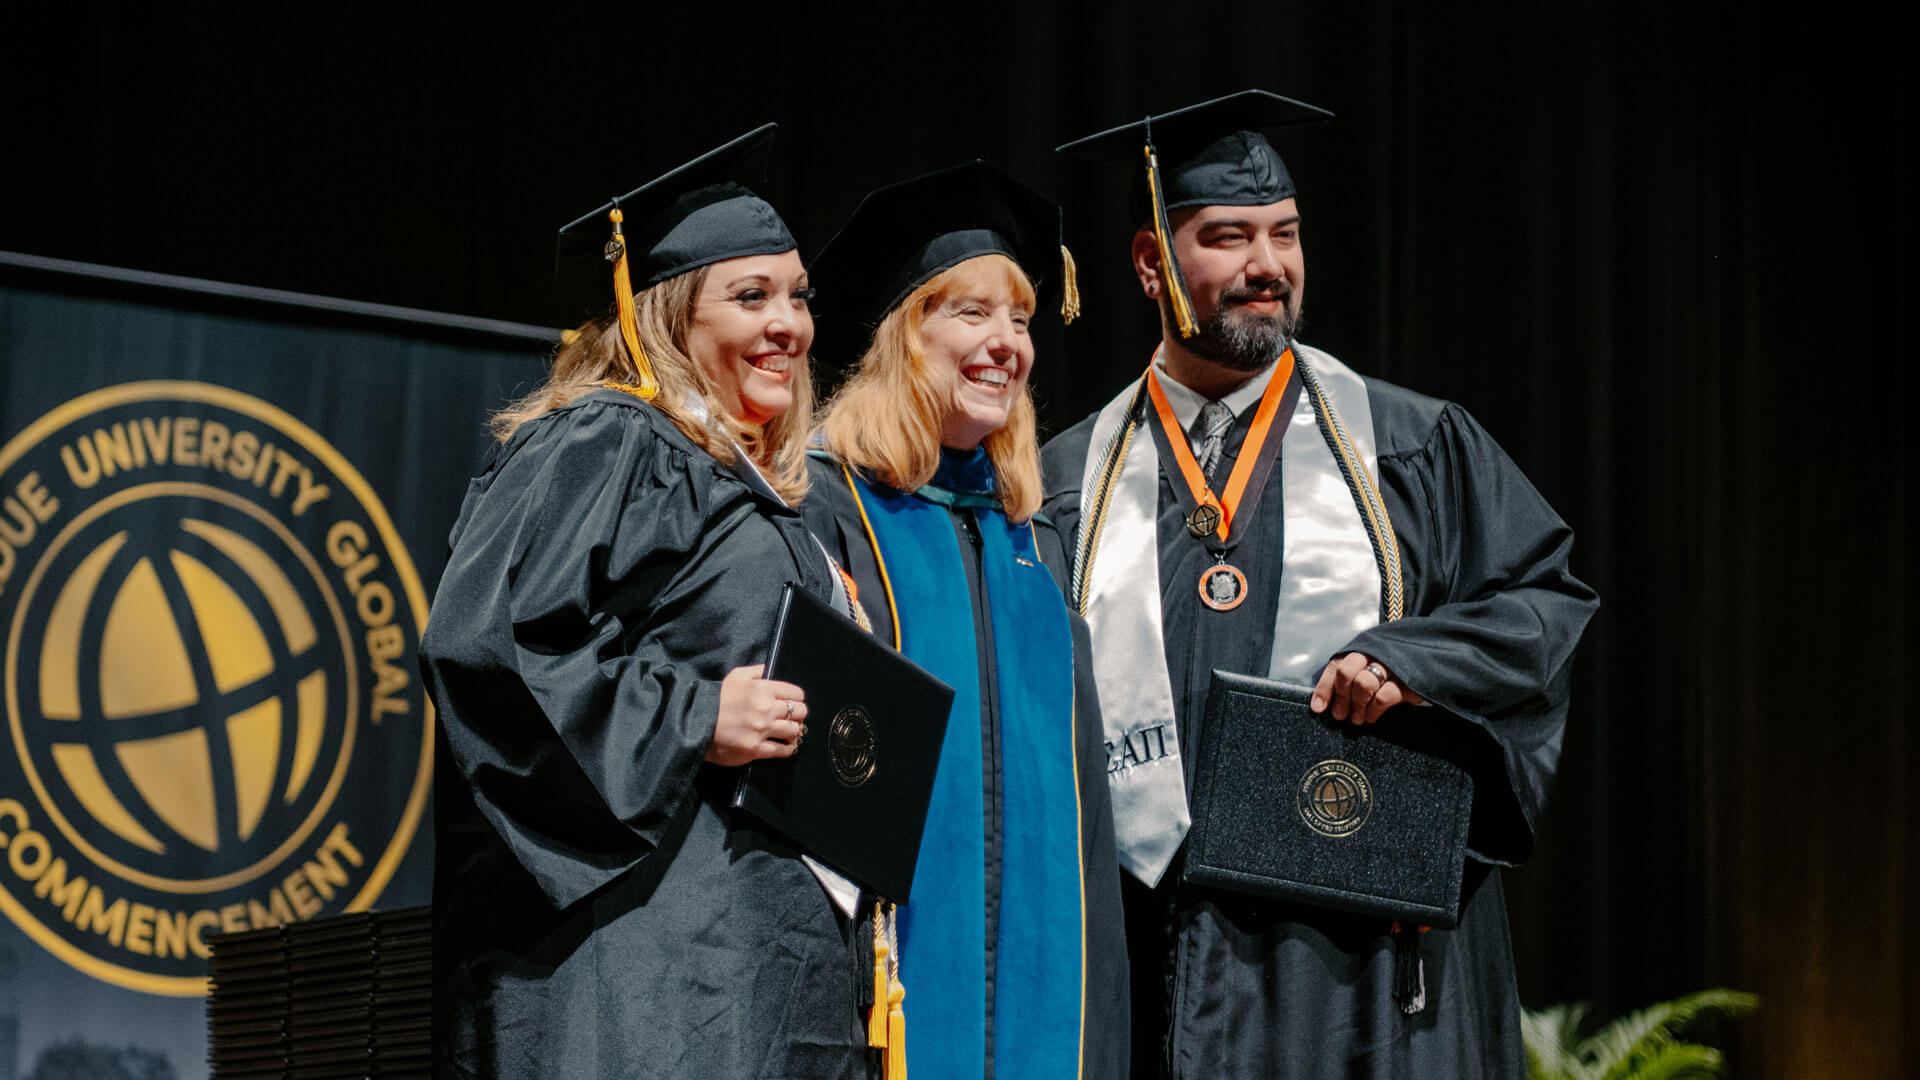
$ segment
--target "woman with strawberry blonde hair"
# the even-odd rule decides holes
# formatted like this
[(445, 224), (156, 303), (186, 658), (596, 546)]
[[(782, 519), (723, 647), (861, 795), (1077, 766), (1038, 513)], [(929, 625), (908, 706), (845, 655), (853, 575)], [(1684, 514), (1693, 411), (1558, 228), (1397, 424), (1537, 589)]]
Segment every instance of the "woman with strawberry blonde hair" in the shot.
[(908, 906), (875, 921), (902, 983), (906, 1064), (914, 1079), (1123, 1076), (1127, 1000), (1123, 930), (1101, 726), (1086, 659), (1086, 627), (1066, 609), (1055, 574), (1066, 567), (1057, 531), (1036, 513), (1042, 497), (1035, 418), (1028, 382), (1034, 361), (1033, 322), (1042, 308), (1077, 309), (1057, 205), (982, 161), (885, 187), (869, 196), (814, 264), (835, 305), (875, 327), (856, 368), (823, 412), (804, 511), (809, 527), (854, 579), (875, 632), (956, 689)]

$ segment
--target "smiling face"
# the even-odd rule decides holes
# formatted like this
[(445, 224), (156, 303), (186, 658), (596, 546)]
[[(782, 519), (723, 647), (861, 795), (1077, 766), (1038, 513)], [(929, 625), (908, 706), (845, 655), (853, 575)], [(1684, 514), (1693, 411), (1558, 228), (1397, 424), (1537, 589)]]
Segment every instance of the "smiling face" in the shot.
[(744, 423), (759, 426), (785, 413), (793, 404), (793, 378), (805, 376), (805, 358), (814, 334), (807, 275), (796, 250), (780, 254), (741, 257), (713, 263), (695, 303), (687, 344), (688, 354), (709, 374), (719, 403)]
[[(1201, 333), (1180, 343), (1195, 354), (1236, 371), (1255, 371), (1273, 361), (1298, 328), (1304, 289), (1304, 260), (1296, 199), (1290, 198), (1263, 207), (1210, 206), (1174, 211), (1170, 218), (1174, 230), (1170, 245), (1179, 260)], [(1174, 340), (1167, 291), (1151, 229), (1142, 228), (1135, 241), (1136, 266), (1145, 290), (1168, 312), (1169, 340)]]
[(946, 272), (949, 281), (930, 298), (919, 331), (926, 364), (938, 383), (950, 388), (941, 422), (941, 444), (947, 448), (971, 450), (1006, 423), (1013, 408), (1024, 394), (1035, 355), (1029, 328), (1036, 299), (1031, 284), (1012, 261), (997, 255), (972, 259)]

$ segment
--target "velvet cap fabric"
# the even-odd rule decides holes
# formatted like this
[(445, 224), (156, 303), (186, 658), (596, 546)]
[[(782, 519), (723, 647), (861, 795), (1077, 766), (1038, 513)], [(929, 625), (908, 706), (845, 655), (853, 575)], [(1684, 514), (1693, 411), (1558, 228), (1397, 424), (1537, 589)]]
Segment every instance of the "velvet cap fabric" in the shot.
[(1327, 110), (1262, 90), (1250, 89), (1105, 130), (1057, 147), (1057, 151), (1127, 169), (1135, 178), (1134, 210), (1147, 208), (1143, 150), (1150, 142), (1156, 149), (1163, 186), (1163, 197), (1167, 210), (1206, 205), (1256, 206), (1277, 203), (1296, 194), (1296, 187), (1281, 157), (1268, 140), (1267, 133), (1321, 123), (1333, 118)]
[(820, 312), (827, 318), (856, 320), (861, 329), (856, 335), (849, 326), (834, 335), (841, 349), (864, 349), (876, 325), (913, 291), (942, 272), (978, 255), (1002, 254), (1016, 261), (1038, 292), (1038, 310), (1057, 308), (1061, 278), (1061, 209), (1044, 194), (985, 161), (977, 160), (902, 181), (871, 191), (811, 264), (812, 277), (822, 288)]
[(706, 153), (568, 223), (558, 231), (557, 261), (562, 271), (586, 266), (603, 285), (607, 280), (603, 250), (613, 231), (608, 215), (617, 205), (621, 210), (632, 284), (637, 291), (700, 267), (731, 258), (787, 252), (798, 247), (781, 215), (747, 186), (764, 180), (777, 125), (766, 124)]

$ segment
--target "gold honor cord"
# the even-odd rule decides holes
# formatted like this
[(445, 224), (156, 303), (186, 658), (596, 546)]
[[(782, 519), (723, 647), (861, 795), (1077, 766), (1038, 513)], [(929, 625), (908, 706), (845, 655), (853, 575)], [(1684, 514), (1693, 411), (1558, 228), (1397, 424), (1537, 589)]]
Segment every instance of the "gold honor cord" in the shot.
[(1083, 515), (1077, 552), (1071, 569), (1069, 591), (1073, 609), (1084, 618), (1087, 613), (1087, 590), (1113, 488), (1130, 449), (1132, 440), (1142, 418), (1151, 370), (1151, 366), (1137, 385), (1122, 422), (1115, 431), (1104, 451), (1095, 489), (1092, 495), (1091, 511)]
[(882, 1077), (886, 1080), (906, 1080), (905, 1033), (903, 1006), (905, 990), (900, 978), (900, 953), (897, 929), (897, 906), (891, 902), (876, 900), (873, 907), (874, 1001), (870, 1009), (868, 1027), (868, 1047), (885, 1051)]
[(1164, 277), (1179, 334), (1183, 339), (1193, 337), (1198, 331), (1197, 321), (1178, 266), (1171, 249), (1171, 227), (1162, 195), (1156, 152), (1150, 141), (1144, 149), (1147, 166), (1147, 177), (1152, 206), (1154, 229)]
[(612, 264), (613, 288), (621, 333), (636, 372), (633, 394), (644, 400), (650, 400), (658, 394), (660, 386), (642, 346), (638, 330), (636, 307), (631, 285), (627, 247), (622, 230), (623, 214), (617, 205), (609, 213), (613, 233), (603, 250), (604, 257)]
[(885, 592), (892, 626), (891, 632), (893, 648), (899, 652), (901, 648), (901, 627), (893, 590), (880, 547), (849, 467), (842, 462), (842, 471), (870, 544), (873, 549), (883, 588)]
[[(1315, 409), (1316, 418), (1360, 512), (1382, 577), (1382, 621), (1396, 621), (1404, 616), (1403, 577), (1400, 552), (1387, 510), (1374, 480), (1353, 445), (1343, 422), (1306, 359), (1296, 355), (1295, 367)], [(1105, 451), (1090, 507), (1083, 501), (1083, 520), (1069, 587), (1073, 607), (1080, 615), (1086, 616), (1091, 568), (1096, 555), (1113, 490), (1130, 449), (1135, 430), (1144, 419), (1142, 404), (1152, 372), (1150, 366)]]
[[(873, 951), (875, 956), (873, 977), (874, 1000), (868, 1017), (868, 1046), (883, 1051), (883, 1080), (906, 1080), (905, 1024), (903, 1008), (905, 990), (901, 975), (901, 953), (897, 930), (897, 906), (890, 901), (875, 901), (874, 909)], [(893, 648), (900, 651), (901, 625), (891, 583), (877, 539), (849, 467), (842, 463), (841, 469), (875, 555), (892, 622)]]
[(887, 1002), (890, 986), (890, 970), (889, 959), (892, 953), (887, 940), (885, 902), (876, 899), (873, 905), (872, 926), (873, 982), (873, 1002), (870, 1008), (868, 1028), (868, 1047), (883, 1050), (887, 1045)]

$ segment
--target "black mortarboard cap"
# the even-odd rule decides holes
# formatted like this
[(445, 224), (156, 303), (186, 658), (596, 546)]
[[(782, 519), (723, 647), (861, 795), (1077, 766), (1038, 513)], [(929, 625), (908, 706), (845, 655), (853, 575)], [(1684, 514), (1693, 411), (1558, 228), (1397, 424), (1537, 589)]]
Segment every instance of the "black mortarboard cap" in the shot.
[(1057, 147), (1062, 152), (1129, 169), (1144, 170), (1144, 148), (1154, 146), (1158, 160), (1165, 209), (1207, 205), (1266, 206), (1297, 194), (1285, 164), (1265, 136), (1269, 132), (1324, 122), (1333, 116), (1324, 109), (1255, 88), (1126, 124)]
[(686, 163), (560, 228), (556, 255), (560, 264), (588, 262), (610, 268), (594, 275), (611, 285), (622, 335), (637, 372), (636, 393), (651, 399), (659, 389), (639, 338), (633, 294), (634, 287), (647, 288), (697, 268), (731, 258), (788, 252), (798, 246), (778, 212), (745, 185), (763, 180), (776, 126), (770, 122)]
[(780, 215), (747, 186), (764, 179), (776, 129), (770, 122), (678, 167), (560, 228), (558, 253), (563, 261), (572, 258), (603, 259), (613, 209), (621, 210), (630, 277), (635, 287), (645, 288), (704, 265), (731, 258), (785, 252), (798, 246)]
[(870, 331), (913, 291), (942, 272), (974, 257), (997, 253), (1015, 260), (1034, 284), (1043, 308), (1060, 296), (1062, 313), (1068, 321), (1078, 314), (1077, 285), (1070, 255), (1063, 244), (1061, 208), (1044, 194), (983, 160), (971, 162), (901, 181), (870, 192), (810, 265), (813, 279), (823, 285), (827, 310), (847, 311)]
[(1199, 332), (1184, 277), (1172, 252), (1168, 210), (1184, 207), (1214, 205), (1256, 206), (1277, 203), (1296, 194), (1292, 179), (1263, 132), (1325, 121), (1333, 115), (1325, 110), (1255, 88), (1124, 125), (1059, 146), (1057, 150), (1124, 167), (1131, 164), (1144, 170), (1146, 199), (1142, 200), (1155, 232), (1176, 329), (1184, 339)]

